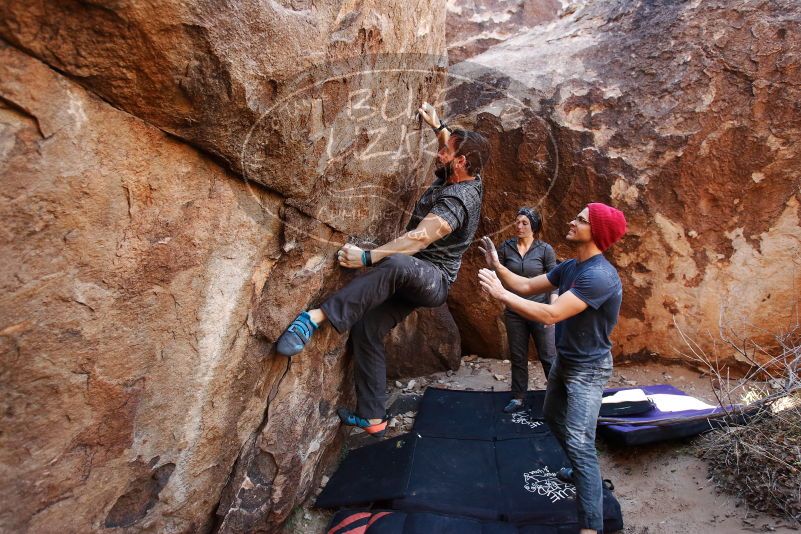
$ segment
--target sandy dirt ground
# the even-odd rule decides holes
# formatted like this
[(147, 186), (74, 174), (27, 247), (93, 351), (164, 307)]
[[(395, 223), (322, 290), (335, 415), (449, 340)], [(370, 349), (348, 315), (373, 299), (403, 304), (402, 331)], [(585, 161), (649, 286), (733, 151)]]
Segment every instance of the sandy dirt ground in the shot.
[[(615, 494), (622, 507), (625, 534), (680, 534), (772, 532), (785, 533), (801, 531), (783, 520), (751, 510), (737, 497), (719, 492), (708, 476), (706, 463), (695, 456), (693, 439), (687, 439), (626, 449), (612, 446), (598, 440), (598, 447), (603, 475), (615, 483)], [(489, 390), (504, 391), (510, 388), (509, 362), (466, 356), (459, 370), (399, 381), (390, 384), (390, 402), (397, 413), (390, 422), (389, 437), (410, 431), (415, 415), (414, 400), (428, 387), (485, 391)], [(712, 404), (716, 403), (710, 381), (697, 371), (673, 365), (652, 364), (617, 366), (608, 387), (617, 387), (668, 383)], [(314, 509), (313, 498), (298, 508), (282, 530), (282, 534), (324, 533), (331, 515), (330, 511)], [(342, 429), (346, 436), (346, 447), (355, 448), (375, 441), (358, 430)], [(545, 381), (539, 362), (530, 362), (529, 389), (545, 389)], [(336, 466), (332, 465), (327, 470), (329, 476)]]

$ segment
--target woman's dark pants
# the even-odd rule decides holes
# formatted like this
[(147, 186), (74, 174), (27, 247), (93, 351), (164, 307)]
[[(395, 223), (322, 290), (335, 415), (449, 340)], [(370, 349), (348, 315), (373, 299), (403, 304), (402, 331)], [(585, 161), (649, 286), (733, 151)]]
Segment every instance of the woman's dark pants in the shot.
[(527, 320), (514, 312), (506, 311), (504, 314), (512, 368), (512, 390), (514, 398), (523, 399), (528, 388), (528, 357), (529, 337), (533, 338), (540, 362), (547, 380), (551, 368), (556, 358), (555, 339), (555, 328), (551, 326), (546, 326), (541, 323)]

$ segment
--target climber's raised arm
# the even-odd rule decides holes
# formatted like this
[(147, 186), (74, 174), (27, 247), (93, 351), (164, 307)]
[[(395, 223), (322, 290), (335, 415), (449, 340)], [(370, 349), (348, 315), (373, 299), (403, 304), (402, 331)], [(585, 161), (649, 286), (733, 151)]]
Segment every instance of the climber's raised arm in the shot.
[(438, 117), (437, 113), (433, 106), (427, 102), (424, 102), (418, 110), (421, 118), (433, 129), (437, 136), (438, 143), (440, 149), (447, 144), (451, 131), (448, 125)]

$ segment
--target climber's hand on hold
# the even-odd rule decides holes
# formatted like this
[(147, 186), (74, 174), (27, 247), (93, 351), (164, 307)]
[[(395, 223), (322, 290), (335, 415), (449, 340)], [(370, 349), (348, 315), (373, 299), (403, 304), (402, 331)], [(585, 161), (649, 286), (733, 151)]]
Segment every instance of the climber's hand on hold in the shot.
[(337, 253), (337, 259), (340, 266), (351, 269), (363, 267), (362, 255), (363, 249), (351, 244), (344, 244)]
[(497, 269), (500, 265), (498, 254), (495, 245), (489, 236), (483, 236), (480, 241), (479, 250), (484, 254), (485, 262), (490, 269)]
[(430, 127), (435, 128), (440, 126), (440, 121), (438, 117), (437, 113), (433, 106), (427, 102), (423, 102), (423, 103), (418, 110), (420, 116)]

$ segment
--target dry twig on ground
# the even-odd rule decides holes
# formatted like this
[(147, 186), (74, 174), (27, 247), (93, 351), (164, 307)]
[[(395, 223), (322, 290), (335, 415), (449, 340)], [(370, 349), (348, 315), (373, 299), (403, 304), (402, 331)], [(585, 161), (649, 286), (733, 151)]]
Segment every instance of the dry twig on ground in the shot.
[(751, 367), (743, 377), (732, 377), (728, 366), (720, 362), (718, 344), (714, 343), (710, 355), (675, 325), (690, 351), (684, 355), (700, 365), (709, 376), (718, 402), (731, 416), (747, 414), (747, 422), (742, 424), (738, 417), (725, 417), (723, 427), (705, 435), (697, 443), (698, 454), (709, 463), (710, 476), (721, 490), (740, 496), (754, 509), (782, 517), (801, 525), (801, 327), (797, 321), (785, 331), (774, 335), (775, 343), (770, 347), (763, 346), (750, 339), (736, 339), (734, 328), (728, 328), (721, 313), (719, 337), (722, 347), (736, 352), (740, 361), (748, 362)]

